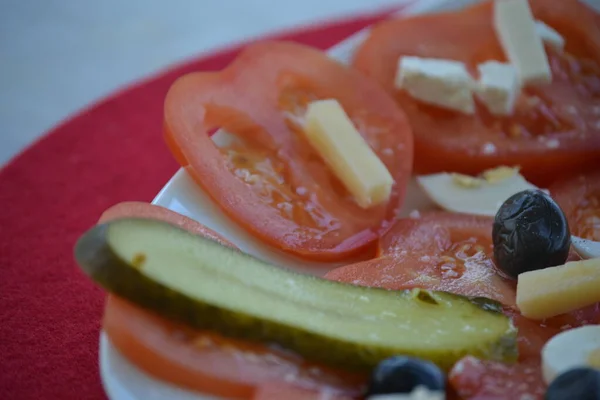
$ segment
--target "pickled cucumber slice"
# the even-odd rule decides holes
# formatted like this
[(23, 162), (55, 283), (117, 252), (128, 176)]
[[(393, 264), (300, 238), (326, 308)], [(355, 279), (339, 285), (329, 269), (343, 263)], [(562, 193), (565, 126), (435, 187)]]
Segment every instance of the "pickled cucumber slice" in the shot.
[(355, 286), (326, 280), (285, 270), (160, 221), (141, 219), (121, 219), (94, 227), (82, 236), (75, 247), (75, 257), (82, 269), (94, 280), (109, 291), (169, 319), (185, 323), (195, 328), (213, 330), (227, 336), (266, 343), (274, 343), (294, 351), (307, 359), (350, 370), (368, 370), (387, 357), (402, 354), (428, 359), (446, 370), (466, 354), (493, 360), (513, 361), (517, 358), (516, 331), (509, 318), (501, 313), (499, 304), (491, 300), (417, 289), (402, 291), (393, 291)]

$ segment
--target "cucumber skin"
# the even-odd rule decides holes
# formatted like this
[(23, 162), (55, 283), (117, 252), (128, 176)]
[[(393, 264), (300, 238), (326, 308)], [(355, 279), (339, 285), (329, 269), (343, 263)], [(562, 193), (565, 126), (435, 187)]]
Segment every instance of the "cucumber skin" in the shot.
[[(263, 343), (268, 345), (274, 343), (282, 347), (289, 349), (309, 360), (325, 365), (350, 371), (369, 372), (382, 360), (400, 354), (383, 346), (361, 345), (300, 330), (272, 321), (249, 317), (242, 313), (224, 309), (195, 300), (149, 278), (113, 251), (107, 240), (109, 223), (93, 227), (80, 238), (75, 247), (75, 259), (85, 273), (106, 290), (143, 308), (171, 320), (182, 323), (197, 329), (214, 331), (229, 337)], [(516, 331), (513, 327), (494, 343), (483, 343), (464, 351), (447, 351), (442, 354), (436, 351), (415, 351), (407, 349), (402, 355), (424, 358), (434, 362), (445, 371), (449, 371), (456, 362), (466, 355), (471, 355), (479, 358), (510, 362), (516, 361), (518, 355), (516, 343)], [(471, 298), (471, 303), (487, 312), (502, 314), (499, 303), (485, 298)], [(402, 291), (400, 295), (413, 297), (412, 291)], [(450, 293), (440, 292), (447, 296), (466, 298)], [(227, 249), (233, 252), (240, 252), (234, 249)], [(270, 338), (268, 342), (263, 339)]]

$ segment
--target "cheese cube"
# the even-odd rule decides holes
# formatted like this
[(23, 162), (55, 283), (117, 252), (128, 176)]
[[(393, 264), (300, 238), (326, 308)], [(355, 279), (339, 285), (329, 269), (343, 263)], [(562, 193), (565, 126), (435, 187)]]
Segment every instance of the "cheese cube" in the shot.
[(493, 115), (509, 115), (513, 112), (515, 101), (520, 91), (519, 81), (516, 70), (512, 65), (495, 61), (489, 61), (482, 64), (478, 65), (479, 77), (476, 88), (476, 94), (479, 99)]
[(510, 62), (515, 66), (522, 86), (530, 84), (538, 84), (549, 83), (552, 78), (548, 59), (541, 38), (537, 33), (532, 13), (527, 0), (495, 0), (494, 5), (494, 26), (500, 42)]
[(541, 319), (548, 318), (600, 302), (600, 258), (571, 262), (564, 265), (523, 273), (518, 276), (518, 280), (516, 300), (517, 305), (524, 316), (531, 319)]
[(563, 50), (565, 43), (565, 39), (555, 30), (541, 21), (536, 21), (535, 26), (537, 34), (541, 37), (542, 41), (552, 47), (558, 50)]
[(387, 168), (356, 129), (344, 111), (341, 105), (335, 100), (320, 100), (312, 102), (308, 105), (304, 130), (305, 135), (312, 147), (317, 151), (355, 199), (359, 206), (366, 208), (385, 202), (389, 199), (394, 181)]
[(436, 59), (428, 59), (411, 56), (406, 56), (399, 59), (395, 82), (395, 86), (406, 91), (414, 98), (430, 104), (468, 114), (473, 114), (475, 109), (473, 97), (473, 80), (464, 63), (452, 60)]

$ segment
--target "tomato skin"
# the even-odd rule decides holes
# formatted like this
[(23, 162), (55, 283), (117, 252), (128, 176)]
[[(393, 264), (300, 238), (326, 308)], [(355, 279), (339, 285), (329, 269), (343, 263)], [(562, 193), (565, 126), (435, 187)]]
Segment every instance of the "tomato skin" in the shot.
[(111, 342), (120, 353), (136, 366), (152, 376), (181, 387), (212, 395), (230, 398), (252, 398), (257, 387), (266, 383), (285, 383), (312, 391), (325, 391), (345, 396), (356, 396), (361, 393), (365, 377), (331, 370), (303, 362), (299, 357), (263, 346), (222, 337), (216, 334), (202, 331), (196, 331), (177, 323), (173, 323), (139, 308), (111, 294), (107, 300), (103, 322), (103, 327)]
[(554, 183), (549, 188), (550, 192), (565, 214), (572, 234), (591, 240), (600, 241), (600, 168), (585, 174), (571, 176), (561, 179)]
[(180, 228), (190, 232), (213, 240), (230, 247), (235, 247), (232, 243), (220, 235), (192, 219), (170, 210), (164, 207), (152, 204), (141, 202), (130, 201), (116, 204), (103, 212), (98, 222), (102, 223), (121, 218), (150, 218), (170, 223)]
[[(335, 261), (373, 250), (377, 239), (395, 219), (396, 212), (402, 202), (412, 167), (412, 132), (403, 113), (378, 85), (353, 70), (335, 62), (319, 51), (302, 45), (282, 42), (264, 42), (248, 46), (229, 67), (218, 73), (193, 73), (178, 79), (169, 90), (165, 103), (165, 118), (164, 129), (166, 140), (179, 163), (188, 170), (204, 191), (218, 204), (222, 211), (255, 236), (283, 251), (309, 259)], [(341, 103), (361, 133), (387, 167), (396, 182), (389, 203), (366, 210), (359, 208), (300, 133), (299, 120), (308, 101), (322, 98), (335, 98)], [(218, 149), (208, 135), (215, 128), (222, 128), (244, 142), (244, 146), (228, 145)]]
[(465, 62), (475, 76), (477, 64), (490, 60), (506, 61), (506, 57), (496, 37), (492, 22), (491, 1), (456, 12), (419, 16), (408, 19), (384, 21), (376, 25), (355, 55), (353, 65), (363, 73), (379, 82), (396, 100), (408, 116), (415, 136), (415, 172), (422, 174), (449, 171), (475, 175), (486, 169), (501, 165), (519, 165), (523, 174), (532, 182), (545, 186), (558, 174), (563, 172), (574, 173), (592, 168), (600, 156), (600, 41), (600, 17), (593, 10), (574, 0), (553, 1), (530, 0), (534, 15), (560, 31), (566, 39), (566, 54), (547, 48), (554, 77), (554, 83), (540, 87), (526, 87), (518, 101), (512, 117), (493, 117), (479, 104), (474, 116), (463, 115), (423, 104), (394, 88), (397, 60), (402, 55), (451, 59)]

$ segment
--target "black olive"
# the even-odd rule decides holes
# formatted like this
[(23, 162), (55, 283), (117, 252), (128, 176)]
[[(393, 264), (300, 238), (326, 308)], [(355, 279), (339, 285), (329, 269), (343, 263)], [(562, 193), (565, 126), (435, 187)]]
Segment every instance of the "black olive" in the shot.
[(420, 359), (402, 356), (395, 356), (387, 359), (379, 363), (372, 373), (368, 388), (367, 397), (376, 395), (402, 393), (411, 393), (417, 386), (423, 386), (432, 391), (445, 391), (445, 377), (442, 371), (433, 363)]
[(545, 399), (548, 400), (600, 400), (600, 370), (584, 367), (579, 367), (563, 373), (553, 380), (546, 392)]
[(571, 242), (571, 238), (567, 220), (563, 212), (554, 200), (547, 194), (540, 190), (525, 190), (512, 196), (503, 203), (495, 217), (492, 233), (496, 266), (506, 275), (516, 279), (519, 274), (526, 272), (563, 264), (567, 259)]

